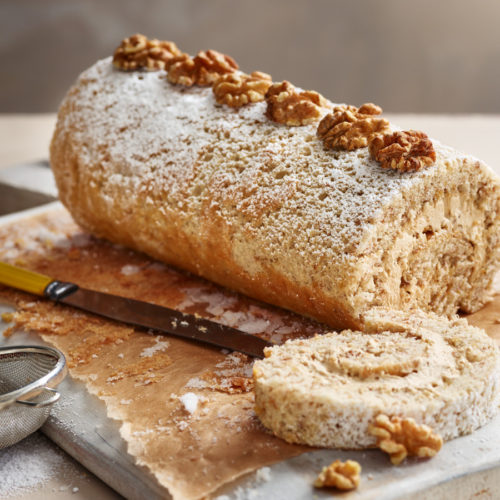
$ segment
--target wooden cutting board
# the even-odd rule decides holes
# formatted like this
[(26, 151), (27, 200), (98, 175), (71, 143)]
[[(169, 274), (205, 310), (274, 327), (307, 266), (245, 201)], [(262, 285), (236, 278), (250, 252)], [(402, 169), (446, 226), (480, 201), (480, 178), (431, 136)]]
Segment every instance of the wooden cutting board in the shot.
[[(251, 474), (221, 489), (219, 493), (234, 498), (265, 498), (310, 499), (313, 492), (311, 485), (316, 475), (324, 464), (338, 458), (356, 460), (363, 464), (363, 483), (357, 491), (344, 494), (348, 499), (448, 498), (451, 494), (458, 498), (495, 498), (496, 491), (500, 491), (500, 416), (488, 425), (471, 435), (460, 438), (447, 443), (437, 457), (430, 461), (411, 461), (400, 467), (389, 467), (385, 456), (376, 450), (346, 452), (333, 450), (314, 451), (272, 466), (264, 473)], [(133, 457), (126, 452), (126, 445), (119, 433), (119, 423), (107, 417), (104, 403), (87, 392), (83, 384), (68, 377), (61, 387), (62, 397), (42, 431), (77, 460), (117, 491), (128, 498), (137, 499), (169, 498), (168, 494), (145, 468), (136, 465)], [(27, 332), (18, 332), (7, 339), (0, 337), (0, 344), (39, 343), (39, 338)], [(22, 217), (44, 212), (46, 207), (0, 219), (0, 224)], [(331, 498), (331, 492), (313, 491), (316, 498)], [(495, 315), (496, 311), (489, 310), (488, 314)], [(0, 311), (7, 310), (4, 305)]]
[[(399, 467), (389, 467), (386, 458), (376, 450), (356, 451), (317, 450), (271, 466), (268, 474), (253, 473), (223, 488), (218, 494), (241, 500), (247, 498), (309, 500), (313, 492), (311, 485), (317, 473), (325, 463), (338, 458), (342, 460), (356, 460), (363, 464), (363, 482), (357, 491), (343, 494), (342, 498), (351, 500), (440, 499), (478, 499), (497, 498), (500, 490), (500, 416), (473, 434), (447, 442), (441, 452), (431, 461), (420, 462), (412, 461)], [(87, 392), (83, 384), (68, 377), (60, 386), (62, 398), (41, 430), (51, 439), (84, 466), (125, 497), (135, 500), (170, 498), (168, 494), (145, 468), (135, 465), (134, 460), (126, 451), (126, 444), (121, 438), (119, 432), (119, 422), (107, 418), (104, 403)], [(7, 340), (2, 338), (0, 344), (41, 343), (35, 335), (24, 332), (18, 332)], [(314, 491), (315, 498), (332, 498), (331, 492)], [(0, 313), (9, 309), (5, 306), (0, 306)], [(270, 478), (262, 481), (262, 476)]]

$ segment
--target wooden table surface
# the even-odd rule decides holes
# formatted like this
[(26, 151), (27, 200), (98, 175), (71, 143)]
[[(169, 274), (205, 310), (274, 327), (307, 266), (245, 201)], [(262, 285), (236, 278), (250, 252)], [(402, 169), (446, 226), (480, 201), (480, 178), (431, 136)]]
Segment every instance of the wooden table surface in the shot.
[[(390, 120), (404, 128), (422, 130), (435, 139), (481, 158), (500, 174), (500, 156), (498, 152), (500, 140), (500, 115), (405, 115), (386, 115)], [(0, 115), (0, 169), (7, 168), (19, 163), (47, 159), (49, 142), (55, 122), (55, 114), (25, 115)], [(62, 452), (65, 456), (63, 469), (70, 472), (51, 480), (38, 489), (12, 497), (16, 500), (23, 499), (40, 499), (44, 498), (71, 499), (97, 498), (104, 500), (119, 498), (116, 494), (94, 476), (88, 474), (67, 455)], [(55, 446), (48, 442), (43, 445), (49, 448)], [(79, 489), (73, 493), (73, 488)]]

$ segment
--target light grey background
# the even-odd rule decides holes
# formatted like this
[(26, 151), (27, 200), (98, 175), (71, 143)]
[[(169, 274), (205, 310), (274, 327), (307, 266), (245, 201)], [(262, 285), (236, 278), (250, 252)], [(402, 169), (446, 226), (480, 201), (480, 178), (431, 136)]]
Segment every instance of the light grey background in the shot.
[(110, 55), (123, 37), (138, 32), (154, 37), (175, 41), (181, 49), (192, 54), (202, 49), (211, 48), (231, 54), (245, 71), (260, 70), (270, 73), (275, 81), (287, 79), (304, 88), (317, 90), (336, 102), (346, 102), (358, 105), (366, 101), (376, 102), (390, 112), (500, 112), (500, 0), (243, 0), (0, 0), (0, 112), (40, 112), (55, 111), (65, 92), (78, 73), (98, 59)]

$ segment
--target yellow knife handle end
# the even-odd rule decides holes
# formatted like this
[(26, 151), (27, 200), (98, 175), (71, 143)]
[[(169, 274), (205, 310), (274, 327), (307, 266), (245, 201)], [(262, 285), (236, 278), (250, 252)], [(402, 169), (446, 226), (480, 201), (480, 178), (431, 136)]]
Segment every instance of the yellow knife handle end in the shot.
[(47, 276), (2, 262), (0, 262), (0, 283), (23, 291), (41, 296), (43, 296), (46, 287), (54, 280)]

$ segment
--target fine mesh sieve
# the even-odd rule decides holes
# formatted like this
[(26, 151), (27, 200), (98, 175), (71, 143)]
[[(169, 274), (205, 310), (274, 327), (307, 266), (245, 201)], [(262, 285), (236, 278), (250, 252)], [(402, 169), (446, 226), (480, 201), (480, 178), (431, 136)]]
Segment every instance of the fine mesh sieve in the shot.
[(0, 347), (0, 449), (11, 445), (21, 440), (42, 426), (49, 414), (52, 404), (59, 399), (60, 394), (54, 389), (63, 379), (66, 374), (66, 364), (64, 356), (60, 351), (49, 347), (37, 346)]

